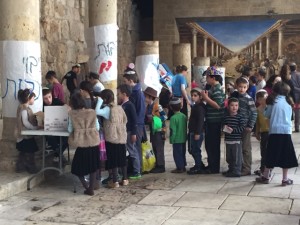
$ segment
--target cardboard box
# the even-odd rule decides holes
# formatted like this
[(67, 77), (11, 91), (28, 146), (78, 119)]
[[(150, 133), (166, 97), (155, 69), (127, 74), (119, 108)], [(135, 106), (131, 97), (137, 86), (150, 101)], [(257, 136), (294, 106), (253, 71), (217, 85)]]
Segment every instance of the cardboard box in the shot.
[(65, 104), (64, 106), (45, 106), (44, 109), (44, 115), (45, 113), (44, 122), (44, 130), (51, 131), (67, 131), (68, 121), (68, 108)]

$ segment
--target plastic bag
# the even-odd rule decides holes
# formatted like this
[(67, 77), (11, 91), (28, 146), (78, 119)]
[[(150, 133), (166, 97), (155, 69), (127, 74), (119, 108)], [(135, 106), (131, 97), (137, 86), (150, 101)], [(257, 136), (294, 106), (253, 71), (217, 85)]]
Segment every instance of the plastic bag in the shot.
[(142, 171), (144, 172), (148, 172), (154, 168), (155, 167), (156, 159), (153, 151), (152, 148), (151, 144), (147, 141), (142, 143), (142, 156), (143, 162)]

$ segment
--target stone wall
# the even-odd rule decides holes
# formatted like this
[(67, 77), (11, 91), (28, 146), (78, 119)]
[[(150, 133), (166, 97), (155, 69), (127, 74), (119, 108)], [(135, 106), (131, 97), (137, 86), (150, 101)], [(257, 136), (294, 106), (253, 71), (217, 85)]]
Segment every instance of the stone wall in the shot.
[[(43, 77), (48, 70), (55, 70), (59, 77), (63, 76), (71, 67), (75, 63), (86, 63), (88, 60), (88, 53), (86, 52), (85, 31), (88, 27), (88, 0), (41, 0), (41, 37), (42, 59), (42, 75)], [(120, 75), (127, 64), (135, 60), (135, 47), (136, 43), (139, 39), (139, 14), (134, 4), (133, 6), (131, 0), (118, 0), (118, 9), (117, 22), (119, 27), (118, 36), (118, 70)]]

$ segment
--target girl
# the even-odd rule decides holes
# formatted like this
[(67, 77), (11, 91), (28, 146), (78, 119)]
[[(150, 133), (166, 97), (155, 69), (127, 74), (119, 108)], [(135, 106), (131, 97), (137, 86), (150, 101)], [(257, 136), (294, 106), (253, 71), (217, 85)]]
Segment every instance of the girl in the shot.
[[(70, 134), (69, 139), (69, 145), (77, 147), (72, 163), (71, 173), (77, 175), (85, 189), (84, 194), (90, 195), (94, 195), (94, 187), (96, 180), (96, 172), (99, 167), (99, 142), (100, 144), (98, 129), (99, 131), (99, 124), (94, 109), (85, 109), (85, 103), (84, 99), (80, 93), (74, 93), (71, 97), (70, 102), (72, 109), (69, 113), (68, 130)], [(89, 182), (89, 186), (83, 177), (88, 174), (90, 175)]]
[(82, 81), (80, 84), (79, 89), (80, 87), (80, 93), (83, 97), (85, 102), (85, 108), (90, 109), (95, 109), (96, 103), (96, 101), (93, 95), (93, 86), (90, 82), (86, 81)]
[(89, 82), (93, 85), (93, 90), (95, 93), (99, 93), (103, 90), (105, 89), (103, 85), (100, 81), (99, 78), (99, 74), (92, 72), (90, 72), (89, 75), (88, 80), (89, 78)]
[[(101, 98), (99, 98), (96, 107), (96, 112), (98, 116), (104, 116), (103, 128), (104, 130), (107, 159), (106, 166), (112, 176), (112, 181), (108, 181), (108, 188), (115, 188), (119, 187), (118, 176), (118, 168), (122, 168), (123, 178), (120, 184), (124, 185), (128, 185), (127, 169), (126, 162), (126, 147), (127, 135), (126, 128), (127, 118), (125, 113), (121, 106), (114, 104), (114, 96), (113, 92), (109, 89), (104, 89), (101, 93)], [(102, 102), (107, 105), (101, 109)]]
[(267, 146), (266, 159), (266, 167), (262, 176), (258, 178), (256, 178), (256, 182), (260, 183), (269, 184), (269, 173), (270, 169), (277, 166), (282, 168), (283, 175), (282, 176), (282, 186), (290, 185), (293, 184), (293, 180), (292, 180), (287, 177), (288, 173), (288, 168), (298, 167), (298, 164), (293, 144), (291, 137), (292, 129), (292, 124), (291, 120), (292, 112), (291, 101), (288, 96), (290, 89), (286, 83), (282, 82), (279, 82), (274, 85), (273, 90), (273, 94), (267, 98), (267, 103), (268, 105), (264, 115), (270, 119), (269, 132), (269, 137)]
[(205, 147), (207, 152), (208, 158), (208, 168), (207, 173), (219, 173), (220, 167), (220, 155), (221, 133), (221, 123), (223, 118), (224, 112), (223, 110), (224, 104), (225, 95), (221, 87), (222, 83), (222, 79), (221, 72), (216, 69), (216, 67), (209, 67), (206, 72), (207, 82), (211, 87), (209, 91), (202, 91), (201, 94), (203, 99), (206, 103), (207, 109), (206, 114), (205, 143)]
[(20, 104), (17, 110), (17, 121), (16, 128), (15, 132), (17, 139), (16, 147), (19, 152), (18, 158), (16, 164), (16, 173), (23, 172), (26, 168), (26, 171), (32, 174), (39, 172), (35, 164), (35, 158), (34, 154), (38, 149), (37, 145), (34, 138), (30, 136), (21, 135), (21, 130), (26, 129), (34, 130), (38, 129), (36, 117), (34, 116), (32, 111), (29, 106), (34, 104), (35, 93), (30, 89), (23, 89), (25, 90), (20, 89), (18, 92), (18, 99)]

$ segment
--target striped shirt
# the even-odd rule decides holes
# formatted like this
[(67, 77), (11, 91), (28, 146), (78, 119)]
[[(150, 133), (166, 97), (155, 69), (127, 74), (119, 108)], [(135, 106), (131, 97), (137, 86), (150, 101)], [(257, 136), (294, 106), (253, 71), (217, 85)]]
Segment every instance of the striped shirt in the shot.
[(256, 122), (257, 116), (257, 111), (254, 100), (246, 93), (244, 94), (240, 94), (239, 92), (238, 96), (239, 104), (239, 110), (242, 117), (247, 120), (246, 127), (253, 128)]
[(242, 133), (246, 126), (246, 121), (240, 113), (239, 113), (235, 115), (229, 115), (228, 113), (224, 116), (223, 125), (226, 125), (233, 129), (232, 133), (228, 133), (224, 132), (225, 134), (225, 142), (240, 141), (241, 141), (242, 137)]
[(221, 122), (224, 115), (224, 105), (225, 95), (222, 89), (220, 84), (216, 84), (214, 87), (213, 85), (209, 91), (209, 97), (214, 101), (221, 107), (220, 109), (216, 109), (211, 106), (208, 104), (207, 103), (206, 120), (208, 122)]

